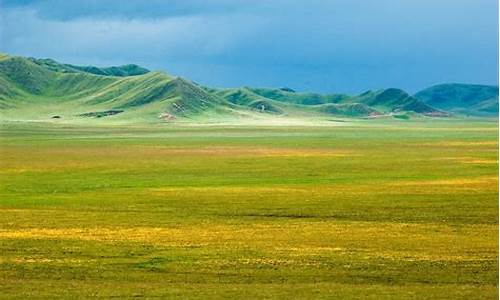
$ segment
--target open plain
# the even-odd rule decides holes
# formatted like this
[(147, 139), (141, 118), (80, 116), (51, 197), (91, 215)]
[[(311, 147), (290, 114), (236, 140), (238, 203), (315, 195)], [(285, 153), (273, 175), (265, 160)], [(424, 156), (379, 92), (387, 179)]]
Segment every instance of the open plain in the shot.
[(144, 126), (138, 125), (80, 126), (50, 122), (4, 122), (1, 129), (0, 212), (0, 298), (49, 298), (126, 297), (201, 299), (222, 298), (381, 299), (494, 299), (498, 296), (498, 119), (420, 119), (410, 120), (358, 120), (332, 123), (324, 126), (292, 126), (168, 125)]

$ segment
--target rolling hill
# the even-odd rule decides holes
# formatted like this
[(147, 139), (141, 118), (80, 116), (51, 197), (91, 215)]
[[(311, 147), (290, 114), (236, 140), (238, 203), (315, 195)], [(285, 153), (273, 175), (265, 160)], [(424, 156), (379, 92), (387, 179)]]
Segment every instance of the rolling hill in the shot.
[(412, 112), (432, 116), (446, 116), (447, 113), (430, 106), (411, 96), (403, 90), (394, 88), (387, 89), (383, 89), (374, 91), (368, 91), (357, 96), (347, 99), (348, 102), (353, 103), (361, 103), (383, 112)]
[(499, 94), (498, 87), (494, 86), (467, 84), (439, 84), (423, 90), (415, 94), (416, 98), (421, 100), (427, 104), (441, 109), (464, 114), (487, 115), (498, 115), (499, 101)]
[(253, 119), (294, 118), (327, 120), (332, 117), (358, 118), (426, 116), (437, 117), (449, 116), (447, 112), (463, 113), (470, 110), (491, 113), (498, 113), (498, 91), (492, 87), (481, 86), (451, 85), (436, 86), (411, 96), (403, 90), (393, 88), (370, 91), (354, 96), (342, 94), (325, 94), (297, 92), (289, 88), (256, 88), (248, 87), (219, 89), (201, 86), (189, 80), (160, 72), (151, 71), (136, 65), (128, 65), (104, 68), (66, 64), (49, 59), (38, 59), (12, 56), (0, 54), (0, 111), (3, 120), (64, 120), (82, 122), (100, 119), (121, 122), (158, 122), (191, 121), (201, 122), (225, 119)]
[[(91, 117), (118, 117), (128, 119), (156, 120), (163, 119), (188, 118), (195, 115), (217, 111), (230, 114), (234, 111), (229, 104), (190, 81), (161, 72), (153, 72), (131, 65), (107, 68), (83, 67), (60, 64), (52, 60), (40, 60), (3, 56), (0, 60), (0, 104), (3, 114), (13, 118), (35, 120), (55, 117), (69, 119), (79, 119)], [(116, 75), (102, 75), (111, 72)]]

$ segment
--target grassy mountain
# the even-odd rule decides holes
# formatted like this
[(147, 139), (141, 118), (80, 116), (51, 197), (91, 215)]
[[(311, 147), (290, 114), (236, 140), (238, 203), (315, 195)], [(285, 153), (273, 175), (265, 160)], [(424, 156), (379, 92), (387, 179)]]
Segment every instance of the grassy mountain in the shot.
[[(187, 80), (160, 72), (151, 72), (141, 68), (128, 66), (106, 68), (78, 67), (58, 63), (52, 60), (39, 60), (20, 57), (11, 57), (3, 55), (0, 60), (0, 107), (7, 111), (5, 115), (23, 119), (45, 119), (54, 116), (67, 119), (87, 118), (94, 116), (118, 117), (128, 119), (159, 120), (162, 115), (172, 119), (179, 117), (185, 118), (214, 111), (224, 111), (228, 113), (232, 113), (231, 105), (195, 84)], [(143, 74), (133, 75), (138, 72)], [(108, 111), (117, 112), (112, 114)], [(114, 75), (109, 75), (112, 71)]]
[(498, 102), (498, 91), (494, 92), (490, 89), (480, 88), (466, 93), (462, 91), (463, 87), (446, 88), (447, 93), (437, 86), (413, 96), (402, 90), (394, 88), (370, 91), (354, 96), (342, 94), (326, 94), (297, 92), (289, 88), (253, 88), (249, 87), (222, 89), (204, 87), (188, 80), (161, 72), (154, 72), (135, 65), (103, 68), (89, 66), (85, 67), (60, 63), (54, 60), (17, 57), (0, 54), (0, 111), (4, 119), (25, 120), (41, 120), (58, 119), (87, 121), (91, 119), (101, 119), (128, 122), (140, 121), (151, 122), (182, 120), (188, 119), (197, 121), (250, 118), (257, 120), (271, 118), (292, 118), (327, 119), (332, 116), (355, 118), (411, 115), (446, 116), (445, 110), (452, 110), (456, 92), (461, 95), (458, 110), (467, 103), (467, 109), (474, 109), (478, 111), (495, 111), (494, 104)]
[(393, 88), (374, 91), (368, 91), (357, 96), (350, 96), (342, 94), (299, 93), (289, 89), (249, 88), (227, 90), (219, 94), (231, 102), (240, 104), (258, 100), (274, 101), (274, 105), (293, 104), (293, 105), (306, 106), (319, 112), (350, 117), (356, 117), (380, 115), (407, 111), (425, 115), (442, 116), (448, 115), (446, 113), (434, 108), (411, 96), (402, 90)]
[(236, 89), (214, 90), (213, 94), (235, 105), (247, 107), (254, 111), (262, 113), (283, 114), (285, 110), (282, 104), (276, 102), (271, 99), (261, 96), (255, 93), (249, 88), (238, 88)]
[(316, 105), (330, 103), (338, 103), (346, 99), (350, 97), (342, 94), (329, 94), (307, 93), (298, 93), (288, 88), (275, 89), (263, 88), (249, 88), (251, 91), (260, 96), (278, 101), (296, 104), (307, 105)]
[(434, 108), (411, 96), (403, 90), (394, 88), (387, 89), (383, 89), (374, 91), (368, 91), (354, 97), (345, 100), (350, 103), (361, 103), (374, 108), (382, 112), (395, 112), (408, 111), (426, 115), (445, 116), (445, 112)]
[(342, 95), (324, 95), (313, 93), (298, 93), (293, 90), (243, 87), (242, 88), (218, 90), (212, 91), (218, 96), (233, 104), (250, 107), (256, 112), (283, 115), (297, 113), (323, 115), (333, 115), (345, 117), (364, 117), (376, 115), (381, 115), (378, 111), (366, 105), (358, 103), (339, 103), (348, 99), (348, 96)]
[(414, 95), (414, 96), (427, 104), (444, 110), (467, 114), (490, 114), (498, 115), (499, 97), (498, 86), (496, 86), (465, 84), (439, 84), (423, 90)]

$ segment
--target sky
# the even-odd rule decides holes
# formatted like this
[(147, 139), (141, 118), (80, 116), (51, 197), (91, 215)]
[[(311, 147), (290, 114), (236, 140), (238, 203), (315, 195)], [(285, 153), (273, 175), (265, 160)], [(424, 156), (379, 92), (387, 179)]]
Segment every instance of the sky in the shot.
[(53, 59), (72, 64), (106, 66), (133, 63), (190, 79), (201, 84), (216, 87), (256, 86), (261, 87), (288, 87), (301, 91), (331, 92), (355, 94), (371, 89), (396, 87), (415, 92), (434, 84), (450, 82), (498, 84), (498, 0), (240, 0), (0, 0), (0, 52), (16, 55)]

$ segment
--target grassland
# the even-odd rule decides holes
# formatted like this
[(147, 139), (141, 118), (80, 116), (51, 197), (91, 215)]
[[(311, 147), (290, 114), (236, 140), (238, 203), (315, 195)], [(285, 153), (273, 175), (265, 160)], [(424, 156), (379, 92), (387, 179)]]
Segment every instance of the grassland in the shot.
[(84, 298), (88, 297), (210, 299), (215, 298), (362, 299), (496, 299), (498, 295), (498, 121), (431, 120), (417, 119), (408, 121), (389, 120), (345, 122), (330, 126), (199, 126), (158, 124), (154, 126), (84, 126), (42, 123), (3, 123), (1, 131), (0, 206), (0, 298)]

